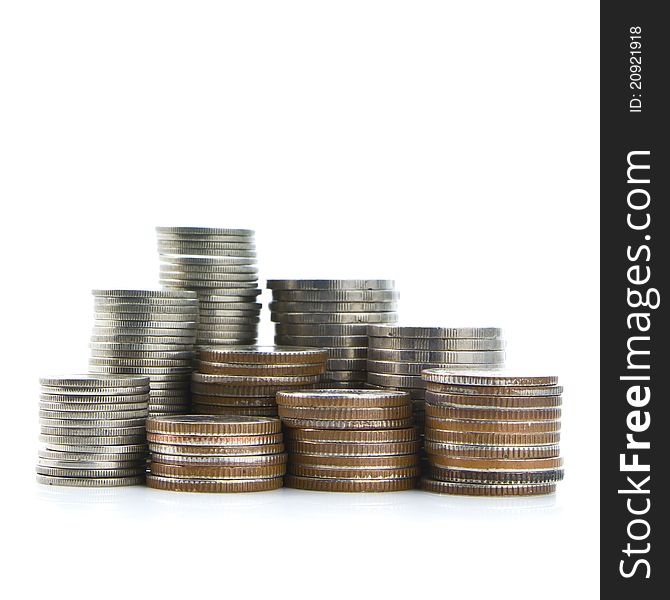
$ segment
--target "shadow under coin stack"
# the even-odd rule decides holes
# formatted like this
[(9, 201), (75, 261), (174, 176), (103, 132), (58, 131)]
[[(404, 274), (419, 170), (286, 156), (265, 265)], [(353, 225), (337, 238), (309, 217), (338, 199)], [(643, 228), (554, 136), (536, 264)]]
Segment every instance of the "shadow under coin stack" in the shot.
[(187, 492), (247, 492), (273, 490), (282, 487), (286, 466), (286, 457), (279, 419), (245, 416), (180, 415), (180, 416), (151, 418), (147, 420), (147, 434), (150, 452), (150, 473), (147, 477), (147, 486), (158, 489)]
[(39, 483), (59, 486), (104, 487), (140, 484), (144, 482), (147, 454), (145, 423), (148, 411), (149, 381), (146, 377), (73, 375), (61, 377), (40, 378), (41, 389), (39, 418), (41, 431), (40, 441), (44, 447), (39, 450), (37, 477)]
[(198, 316), (198, 303), (195, 293), (187, 291), (115, 290), (94, 290), (95, 304), (95, 322), (90, 347), (89, 371), (93, 373), (145, 375), (150, 378), (149, 414), (153, 416), (165, 414), (182, 414), (188, 411), (190, 381), (194, 356), (194, 345)]
[(313, 348), (266, 346), (239, 347), (231, 346), (213, 347), (199, 347), (196, 368), (192, 376), (192, 391), (193, 411), (200, 414), (215, 414), (277, 416), (276, 392), (283, 390), (292, 390), (316, 387), (325, 371), (327, 354), (325, 350)]
[(351, 492), (380, 492), (404, 490), (415, 488), (419, 472), (418, 435), (412, 424), (410, 397), (406, 393), (372, 390), (308, 390), (277, 393), (277, 401), (289, 452), (288, 474), (285, 481), (287, 487), (318, 491)]
[(157, 227), (158, 248), (161, 261), (160, 272), (160, 283), (164, 288), (196, 291), (200, 304), (200, 315), (197, 340), (197, 344), (206, 345), (233, 344), (252, 344), (256, 342), (261, 304), (256, 302), (259, 293), (254, 232), (250, 230), (189, 227)]
[(394, 323), (397, 319), (397, 302), (398, 294), (394, 289), (394, 282), (389, 280), (268, 280), (267, 285), (272, 290), (273, 301), (270, 305), (272, 319), (275, 323), (275, 343), (283, 345), (327, 348), (329, 355), (324, 382), (328, 387), (361, 388), (366, 382), (366, 362), (368, 341), (366, 324), (371, 323)]
[(368, 383), (372, 387), (407, 391), (412, 397), (416, 424), (422, 430), (425, 416), (424, 404), (425, 384), (420, 375), (423, 370), (429, 368), (471, 369), (484, 370), (491, 368), (500, 368), (504, 362), (505, 356), (501, 330), (497, 328), (455, 328), (382, 325), (368, 325), (369, 344), (367, 365)]
[(552, 376), (519, 376), (493, 372), (456, 372), (440, 369), (428, 369), (422, 373), (427, 385), (425, 447), (429, 457), (430, 477), (422, 479), (422, 487), (429, 491), (448, 494), (485, 496), (526, 496), (552, 493), (563, 476), (559, 445), (562, 387), (557, 385), (557, 378)]

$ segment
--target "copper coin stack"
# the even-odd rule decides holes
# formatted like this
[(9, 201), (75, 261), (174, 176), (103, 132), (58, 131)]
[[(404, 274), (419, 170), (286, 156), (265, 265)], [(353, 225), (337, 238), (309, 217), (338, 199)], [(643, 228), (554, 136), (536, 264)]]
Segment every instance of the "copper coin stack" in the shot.
[(41, 378), (40, 412), (40, 441), (44, 446), (39, 452), (37, 471), (38, 482), (50, 485), (88, 487), (122, 486), (143, 483), (146, 469), (147, 449), (145, 431), (145, 421), (148, 413), (149, 381), (148, 377), (133, 377), (116, 375), (70, 375)]
[(270, 346), (216, 346), (199, 348), (197, 365), (192, 377), (192, 393), (193, 411), (200, 414), (216, 414), (270, 416), (277, 416), (276, 392), (283, 390), (292, 390), (316, 387), (325, 370), (327, 354), (325, 350), (313, 348)]
[(194, 356), (194, 345), (198, 316), (198, 303), (195, 293), (181, 290), (93, 290), (94, 299), (95, 321), (90, 346), (89, 370), (93, 373), (140, 375), (150, 377), (149, 415), (182, 414), (187, 412), (189, 400), (189, 386)]
[(282, 487), (287, 457), (284, 448), (280, 421), (274, 418), (245, 416), (182, 415), (147, 419), (147, 436), (149, 443), (150, 461), (147, 485), (152, 488), (174, 491), (191, 492), (247, 492), (272, 490)]
[(425, 383), (420, 375), (422, 371), (429, 368), (470, 369), (482, 370), (501, 367), (505, 357), (502, 332), (499, 328), (487, 327), (483, 328), (463, 327), (458, 328), (438, 327), (424, 327), (377, 324), (367, 327), (368, 339), (367, 382), (370, 387), (407, 391), (412, 398), (416, 425), (422, 430), (425, 417)]
[(161, 262), (160, 269), (160, 283), (165, 289), (191, 290), (197, 293), (200, 304), (197, 344), (234, 345), (256, 343), (261, 304), (256, 301), (261, 291), (258, 287), (258, 277), (254, 231), (245, 229), (194, 227), (157, 227), (158, 249)]
[(397, 319), (397, 294), (392, 280), (344, 280), (340, 279), (294, 280), (268, 280), (267, 285), (272, 291), (273, 301), (270, 305), (272, 319), (275, 323), (275, 343), (283, 345), (327, 348), (329, 355), (326, 372), (324, 376), (324, 387), (337, 388), (363, 388), (366, 381), (366, 362), (368, 341), (366, 324), (371, 323), (394, 323)]
[(525, 496), (552, 493), (563, 476), (562, 461), (559, 448), (562, 387), (555, 376), (520, 376), (503, 372), (456, 372), (444, 369), (426, 369), (422, 374), (426, 384), (426, 414), (425, 445), (430, 465), (430, 476), (422, 480), (423, 489), (437, 493), (484, 496)]
[(287, 487), (318, 491), (359, 492), (381, 492), (414, 489), (419, 474), (418, 433), (412, 425), (411, 402), (408, 394), (404, 392), (360, 390), (322, 389), (277, 393), (280, 417), (285, 427), (285, 435), (289, 455), (288, 474), (285, 481)]

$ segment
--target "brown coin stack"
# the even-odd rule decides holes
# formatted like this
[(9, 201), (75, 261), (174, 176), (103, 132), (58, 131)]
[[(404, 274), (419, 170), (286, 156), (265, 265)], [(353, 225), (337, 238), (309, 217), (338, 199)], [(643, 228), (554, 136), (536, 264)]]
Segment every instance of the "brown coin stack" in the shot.
[(198, 361), (192, 377), (192, 399), (194, 412), (201, 414), (211, 414), (277, 416), (276, 392), (283, 390), (293, 390), (315, 387), (325, 371), (328, 354), (325, 350), (313, 348), (270, 346), (219, 346), (215, 347), (199, 347), (198, 352)]
[(147, 477), (147, 485), (153, 488), (174, 491), (203, 492), (245, 492), (273, 490), (281, 487), (286, 469), (286, 457), (279, 419), (264, 417), (236, 416), (176, 415), (148, 419), (146, 424), (150, 455), (150, 473)]
[(562, 461), (559, 448), (562, 386), (557, 385), (557, 376), (518, 376), (500, 372), (456, 372), (444, 369), (427, 369), (421, 373), (426, 383), (426, 412), (425, 445), (430, 465), (430, 476), (422, 480), (423, 489), (438, 493), (485, 496), (521, 496), (552, 493), (563, 476)]
[(284, 425), (289, 461), (286, 487), (317, 491), (374, 492), (406, 490), (414, 488), (419, 474), (418, 455), (419, 444), (417, 430), (413, 427), (411, 400), (407, 393), (393, 391), (323, 389), (319, 390), (285, 391), (277, 393), (279, 413)]

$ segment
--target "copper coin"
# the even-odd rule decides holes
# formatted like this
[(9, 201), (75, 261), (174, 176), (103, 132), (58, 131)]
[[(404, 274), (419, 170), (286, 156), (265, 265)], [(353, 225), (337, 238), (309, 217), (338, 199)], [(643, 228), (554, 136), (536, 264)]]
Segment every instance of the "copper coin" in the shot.
[(198, 356), (199, 360), (217, 363), (228, 362), (247, 364), (291, 364), (291, 365), (320, 363), (328, 358), (328, 352), (320, 348), (270, 346), (253, 346), (249, 347), (221, 348), (204, 346), (198, 349)]
[(225, 416), (190, 415), (179, 415), (170, 417), (148, 418), (146, 424), (147, 432), (172, 434), (229, 436), (272, 434), (281, 431), (281, 425), (278, 419), (263, 417)]
[(152, 451), (151, 458), (152, 462), (170, 465), (187, 466), (199, 466), (203, 467), (207, 466), (228, 467), (262, 466), (283, 465), (287, 463), (287, 453), (283, 452), (274, 454), (260, 455), (237, 455), (215, 456), (177, 456), (169, 454), (160, 454)]
[(379, 478), (384, 479), (403, 479), (417, 477), (421, 474), (421, 470), (419, 466), (403, 468), (383, 468), (379, 469), (371, 468), (347, 468), (307, 466), (299, 464), (288, 463), (288, 472), (295, 476), (304, 477), (330, 479), (375, 479)]
[(283, 443), (262, 444), (246, 444), (218, 446), (201, 446), (158, 443), (149, 443), (149, 452), (161, 455), (203, 457), (251, 456), (272, 455), (285, 452), (285, 448)]
[(539, 433), (556, 432), (560, 431), (561, 425), (560, 421), (494, 421), (438, 418), (426, 415), (425, 426), (427, 430), (431, 428), (439, 430), (450, 431), (477, 432), (514, 433)]
[(418, 440), (406, 442), (384, 443), (361, 443), (329, 442), (331, 443), (291, 440), (286, 440), (286, 447), (289, 452), (311, 454), (341, 456), (379, 456), (402, 455), (414, 454), (419, 451), (420, 444)]
[(189, 465), (177, 465), (167, 464), (151, 461), (149, 467), (150, 472), (155, 475), (180, 479), (253, 479), (274, 478), (283, 476), (286, 471), (286, 465), (282, 464), (274, 465), (213, 466)]
[(222, 384), (205, 384), (196, 382), (192, 382), (191, 389), (194, 393), (206, 395), (213, 395), (243, 397), (260, 397), (275, 396), (277, 392), (287, 390), (298, 390), (315, 388), (317, 384), (288, 384), (276, 386), (246, 386)]
[(281, 392), (277, 393), (276, 400), (279, 405), (294, 407), (363, 408), (381, 408), (402, 406), (410, 403), (409, 395), (405, 392), (365, 389), (352, 389), (348, 390), (334, 389), (318, 389), (320, 390)]
[(456, 444), (467, 444), (501, 446), (525, 446), (551, 444), (557, 444), (560, 440), (560, 432), (546, 433), (492, 433), (449, 431), (445, 431), (429, 428), (426, 432), (426, 440), (439, 443)]
[(548, 494), (556, 492), (556, 483), (544, 483), (520, 485), (504, 484), (497, 485), (481, 484), (474, 484), (438, 481), (433, 479), (425, 478), (421, 482), (422, 489), (431, 492), (443, 494), (498, 497), (503, 496), (531, 496)]
[(295, 429), (286, 429), (284, 433), (285, 439), (293, 441), (358, 444), (390, 443), (411, 442), (418, 440), (418, 431), (412, 427), (408, 428), (365, 430), (315, 429), (311, 428)]
[(170, 445), (203, 446), (249, 445), (256, 445), (281, 443), (283, 438), (282, 433), (268, 434), (263, 434), (244, 436), (243, 435), (237, 436), (229, 435), (225, 436), (203, 435), (178, 435), (155, 433), (147, 433), (147, 440), (152, 443), (158, 443)]
[(389, 479), (383, 478), (364, 480), (366, 479), (322, 479), (296, 476), (289, 474), (284, 479), (286, 487), (315, 491), (340, 492), (388, 492), (414, 489), (416, 486), (416, 478), (412, 477), (395, 479)]
[(147, 475), (146, 480), (147, 486), (151, 488), (171, 491), (217, 493), (266, 491), (281, 488), (283, 484), (283, 477), (256, 479), (214, 480), (180, 479), (169, 478), (153, 475)]
[(278, 405), (279, 413), (282, 418), (301, 419), (349, 420), (374, 420), (403, 419), (411, 417), (412, 413), (412, 407), (408, 404), (399, 406), (367, 408), (349, 407), (342, 408), (320, 407), (298, 407)]
[(209, 405), (197, 403), (192, 403), (192, 412), (205, 415), (231, 415), (254, 416), (259, 416), (278, 417), (277, 406), (253, 406), (249, 407), (239, 406), (234, 407), (217, 405)]
[(461, 419), (495, 421), (534, 421), (557, 420), (561, 418), (561, 408), (544, 408), (540, 409), (530, 408), (525, 408), (519, 409), (513, 408), (502, 408), (496, 409), (488, 408), (468, 407), (457, 405), (438, 404), (438, 405), (426, 403), (425, 410), (427, 416), (448, 419)]
[(430, 382), (426, 382), (426, 390), (441, 393), (446, 393), (460, 395), (477, 395), (511, 397), (526, 396), (560, 396), (563, 391), (563, 387), (558, 385), (533, 387), (529, 386), (491, 386), (459, 385), (443, 384)]
[(425, 451), (430, 455), (438, 455), (450, 457), (483, 458), (508, 459), (522, 459), (551, 458), (558, 457), (560, 453), (559, 445), (514, 446), (490, 446), (455, 444), (449, 444), (429, 441), (425, 440)]
[(545, 375), (527, 376), (509, 373), (502, 370), (498, 370), (494, 372), (483, 371), (477, 372), (473, 371), (465, 373), (445, 368), (431, 368), (423, 371), (422, 375), (426, 381), (452, 385), (468, 385), (498, 387), (524, 387), (555, 386), (558, 382), (558, 377)]
[(425, 401), (432, 404), (439, 405), (443, 403), (454, 405), (460, 405), (475, 406), (483, 408), (513, 408), (517, 409), (532, 408), (549, 408), (562, 406), (562, 396), (526, 396), (512, 397), (508, 396), (462, 395), (442, 393), (426, 391), (425, 396)]
[(227, 396), (217, 396), (197, 394), (193, 393), (191, 397), (192, 402), (201, 404), (227, 406), (241, 406), (245, 407), (256, 406), (277, 406), (275, 400), (274, 396), (247, 397)]
[(430, 468), (431, 477), (436, 480), (466, 483), (503, 484), (518, 484), (551, 483), (563, 480), (564, 473), (563, 469), (555, 469), (528, 471), (484, 471), (457, 469), (450, 469), (432, 466)]
[(211, 374), (218, 374), (240, 376), (269, 377), (321, 375), (325, 370), (325, 363), (296, 365), (286, 364), (273, 365), (257, 364), (220, 363), (197, 361), (196, 368), (200, 373)]
[(416, 466), (418, 459), (417, 454), (382, 456), (329, 456), (306, 454), (298, 454), (292, 453), (289, 458), (289, 464), (296, 465), (323, 468), (365, 469), (387, 469), (408, 468)]
[(260, 376), (238, 375), (211, 374), (195, 371), (192, 375), (192, 382), (202, 384), (235, 386), (254, 387), (291, 386), (299, 386), (318, 383), (320, 380), (320, 375), (287, 376)]
[(526, 459), (494, 459), (476, 458), (448, 457), (434, 454), (430, 456), (430, 463), (443, 468), (462, 469), (485, 470), (510, 470), (514, 471), (519, 470), (544, 470), (561, 468), (563, 464), (563, 459), (559, 457), (550, 458)]

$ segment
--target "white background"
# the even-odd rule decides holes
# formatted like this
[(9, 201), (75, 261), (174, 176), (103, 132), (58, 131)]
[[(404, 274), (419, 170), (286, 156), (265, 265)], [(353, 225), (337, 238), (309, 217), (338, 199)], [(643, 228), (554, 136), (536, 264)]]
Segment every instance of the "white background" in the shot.
[[(194, 597), (206, 591), (221, 597), (398, 597), (593, 598), (597, 595), (598, 559), (598, 2), (576, 1), (397, 2), (393, 1), (99, 2), (30, 2), (3, 2), (0, 9), (0, 184), (2, 208), (2, 473), (4, 588), (15, 598), (38, 590), (51, 598)], [(565, 387), (562, 444), (568, 474), (555, 497), (504, 501), (442, 497), (417, 491), (383, 495), (334, 495), (287, 490), (243, 496), (174, 494), (138, 488), (97, 492), (39, 487), (35, 482), (38, 375), (85, 370), (94, 287), (157, 287), (156, 225), (196, 225), (255, 228), (262, 277), (392, 277), (401, 291), (401, 320), (411, 324), (503, 326), (511, 364), (559, 374)], [(266, 312), (263, 339), (272, 339)]]

